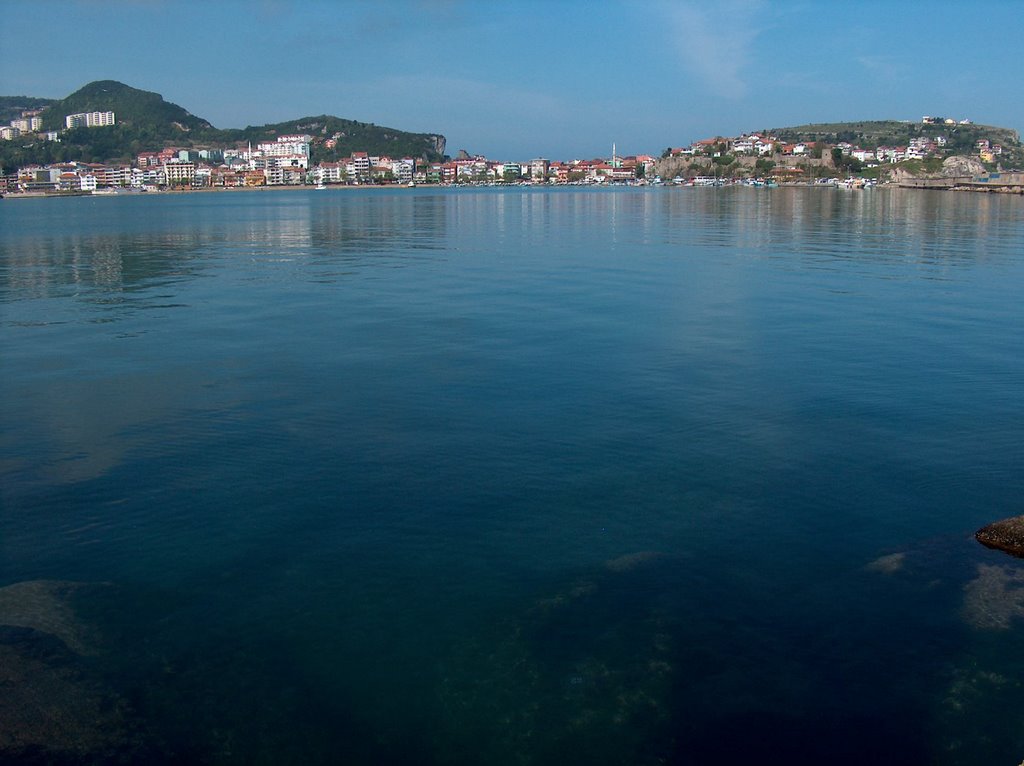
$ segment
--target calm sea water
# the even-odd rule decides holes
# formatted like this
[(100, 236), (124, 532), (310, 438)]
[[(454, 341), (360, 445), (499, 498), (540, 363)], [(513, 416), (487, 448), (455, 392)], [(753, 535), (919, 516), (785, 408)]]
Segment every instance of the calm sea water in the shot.
[[(1024, 573), (1019, 561), (977, 546), (971, 533), (991, 520), (1024, 512), (1024, 200), (981, 194), (804, 189), (403, 190), (204, 194), (0, 202), (0, 587), (50, 580), (24, 604), (0, 600), (1, 646), (33, 671), (3, 679), (31, 699), (48, 696), (69, 721), (104, 699), (104, 732), (65, 726), (62, 738), (30, 719), (0, 731), (0, 754), (30, 762), (569, 764), (893, 763), (1016, 764), (1024, 757)], [(50, 638), (93, 635), (99, 648), (70, 652)]]

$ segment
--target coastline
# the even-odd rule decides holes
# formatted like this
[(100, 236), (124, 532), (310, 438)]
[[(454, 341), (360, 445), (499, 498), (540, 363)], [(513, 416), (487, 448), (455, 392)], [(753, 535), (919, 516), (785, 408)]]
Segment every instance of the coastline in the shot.
[[(211, 193), (215, 194), (311, 190), (356, 192), (372, 189), (413, 189), (534, 188), (562, 188), (568, 186), (592, 188), (614, 188), (629, 187), (652, 188), (725, 188), (751, 185), (739, 183), (730, 183), (719, 185), (684, 185), (668, 183), (654, 184), (562, 184), (417, 184), (414, 188), (397, 184), (377, 185), (357, 185), (339, 184), (320, 187), (308, 184), (298, 185), (251, 186), (235, 187), (209, 187), (189, 189), (166, 189), (151, 191), (127, 189), (98, 192), (92, 191), (44, 192), (5, 192), (0, 197), (5, 200), (28, 199), (50, 199), (80, 197), (101, 198), (112, 198), (130, 196), (182, 195)], [(1017, 195), (1024, 196), (1024, 184), (1003, 185), (987, 184), (956, 185), (946, 186), (907, 185), (890, 182), (871, 187), (871, 189), (900, 189), (914, 191), (943, 191)], [(801, 188), (832, 189), (843, 188), (834, 184), (782, 182), (760, 188)], [(853, 190), (864, 191), (859, 186)]]
[[(149, 191), (127, 189), (109, 192), (78, 191), (68, 192), (5, 192), (2, 196), (4, 200), (21, 199), (88, 197), (100, 198), (134, 196), (183, 195), (202, 193), (222, 193), (315, 190), (316, 186), (308, 185), (288, 185), (237, 187), (209, 187), (190, 189), (168, 189)], [(325, 187), (332, 190), (336, 189), (357, 190), (371, 188), (407, 188), (396, 185), (386, 186), (359, 186), (337, 185)]]

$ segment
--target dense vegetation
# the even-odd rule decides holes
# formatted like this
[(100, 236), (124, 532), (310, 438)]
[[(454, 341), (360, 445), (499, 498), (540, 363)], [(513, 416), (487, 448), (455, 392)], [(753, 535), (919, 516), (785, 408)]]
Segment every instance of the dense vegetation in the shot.
[(59, 130), (65, 127), (64, 116), (75, 113), (98, 111), (114, 111), (118, 124), (131, 128), (148, 129), (171, 136), (178, 134), (214, 130), (209, 122), (193, 115), (178, 105), (165, 101), (160, 94), (136, 89), (118, 82), (109, 80), (92, 82), (67, 97), (52, 104), (42, 114), (44, 130)]
[[(410, 133), (393, 129), (327, 115), (322, 115), (262, 126), (250, 126), (244, 129), (220, 131), (226, 143), (272, 141), (275, 136), (289, 134), (307, 134), (313, 136), (312, 157), (313, 162), (330, 161), (349, 156), (355, 151), (362, 151), (394, 157), (413, 156), (435, 161), (441, 159), (444, 153), (445, 139), (440, 135)], [(326, 147), (326, 140), (335, 139), (337, 144), (332, 148)]]
[[(65, 98), (57, 101), (27, 97), (0, 97), (0, 108), (7, 108), (11, 116), (6, 121), (18, 117), (22, 110), (46, 107), (42, 115), (45, 130), (62, 130), (66, 114), (97, 111), (114, 111), (117, 123), (113, 126), (70, 130), (62, 134), (60, 143), (41, 141), (31, 136), (0, 142), (0, 164), (6, 173), (20, 166), (76, 160), (90, 162), (128, 162), (142, 151), (156, 151), (168, 146), (187, 148), (228, 148), (240, 143), (266, 141), (285, 133), (306, 133), (315, 137), (312, 150), (314, 162), (348, 156), (353, 151), (365, 151), (374, 154), (421, 157), (433, 161), (443, 159), (445, 139), (440, 135), (412, 133), (325, 115), (270, 125), (221, 130), (177, 105), (166, 101), (159, 94), (136, 89), (114, 80), (92, 82)], [(338, 142), (332, 149), (325, 144), (331, 138)]]
[(0, 96), (0, 124), (7, 125), (13, 120), (19, 118), (23, 111), (42, 109), (54, 103), (53, 99), (42, 98), (23, 96)]

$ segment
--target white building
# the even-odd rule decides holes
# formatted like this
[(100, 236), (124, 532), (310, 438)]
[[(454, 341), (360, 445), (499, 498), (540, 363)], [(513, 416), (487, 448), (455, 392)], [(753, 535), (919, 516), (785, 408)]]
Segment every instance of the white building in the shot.
[(500, 168), (501, 177), (511, 177), (520, 178), (524, 173), (524, 167), (518, 163), (503, 163)]
[(335, 162), (325, 162), (317, 166), (314, 170), (313, 178), (318, 183), (340, 183), (346, 180), (347, 174), (343, 163)]
[(876, 155), (879, 161), (887, 161), (894, 164), (906, 160), (906, 149), (901, 147), (890, 147), (880, 146), (876, 151)]
[(309, 161), (309, 155), (295, 154), (290, 155), (268, 156), (263, 158), (261, 167), (264, 169), (273, 168), (279, 168), (296, 167), (304, 169), (308, 169)]
[(97, 112), (71, 114), (65, 117), (65, 122), (68, 129), (80, 127), (97, 127), (113, 125), (116, 123), (115, 118), (115, 114), (111, 111), (103, 112), (95, 111)]
[(733, 149), (736, 154), (753, 154), (755, 150), (755, 141), (750, 138), (742, 137), (733, 142)]
[(18, 129), (22, 132), (34, 132), (40, 130), (42, 127), (42, 118), (35, 116), (28, 117), (24, 116), (22, 117), (11, 121), (10, 125)]
[(163, 165), (164, 174), (167, 184), (173, 185), (175, 182), (188, 181), (190, 184), (196, 173), (196, 167), (195, 163), (172, 160)]
[[(535, 158), (529, 162), (529, 173), (532, 178), (546, 178), (550, 165), (550, 161), (545, 158)], [(486, 171), (486, 167), (484, 167), (484, 171)]]
[(371, 161), (369, 155), (365, 152), (354, 152), (351, 157), (351, 162), (349, 163), (348, 170), (349, 177), (358, 180), (368, 180), (370, 175)]
[(276, 141), (260, 143), (257, 148), (265, 157), (278, 157), (296, 155), (302, 155), (309, 159), (312, 137), (308, 135), (287, 135), (278, 137)]
[(408, 183), (412, 181), (415, 171), (415, 160), (411, 158), (404, 158), (402, 159), (393, 161), (392, 166), (392, 172), (395, 179), (401, 183)]

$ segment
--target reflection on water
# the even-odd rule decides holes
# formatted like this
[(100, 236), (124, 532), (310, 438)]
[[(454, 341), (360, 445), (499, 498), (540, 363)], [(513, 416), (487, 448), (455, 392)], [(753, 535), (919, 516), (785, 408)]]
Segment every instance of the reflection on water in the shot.
[(795, 189), (337, 190), (21, 201), (0, 207), (0, 356), (6, 387), (0, 410), (0, 682), (18, 689), (0, 708), (2, 756), (58, 762), (368, 763), (739, 763), (776, 754), (784, 763), (1012, 763), (1024, 748), (1020, 563), (972, 543), (971, 530), (1016, 511), (1022, 494), (1024, 329), (1017, 292), (1024, 273), (1022, 200), (983, 194)]
[[(3, 268), (0, 277), (4, 301), (86, 294), (97, 301), (97, 289), (107, 295), (195, 278), (221, 262), (302, 260), (323, 267), (327, 264), (367, 265), (394, 256), (410, 257), (418, 250), (433, 252), (443, 249), (452, 233), (498, 247), (509, 241), (525, 247), (544, 247), (557, 235), (558, 242), (591, 239), (596, 232), (607, 245), (698, 245), (742, 249), (761, 257), (804, 255), (812, 258), (912, 262), (939, 269), (1004, 253), (1004, 239), (1017, 237), (1014, 199), (989, 195), (924, 194), (897, 190), (852, 195), (839, 190), (778, 189), (674, 190), (627, 194), (610, 191), (491, 193), (483, 192), (297, 195), (238, 201), (238, 195), (220, 195), (207, 199), (154, 199), (37, 201), (43, 205), (67, 205), (58, 214), (63, 226), (55, 228), (44, 210), (10, 211), (11, 229), (0, 243)], [(126, 208), (107, 217), (114, 204)]]
[[(317, 204), (325, 199), (295, 194), (296, 199), (260, 199), (251, 204), (228, 198), (201, 200), (135, 198), (116, 201), (81, 199), (59, 213), (62, 225), (55, 230), (46, 211), (35, 208), (25, 217), (12, 217), (11, 230), (0, 243), (0, 285), (4, 301), (73, 296), (105, 306), (125, 293), (149, 290), (202, 276), (204, 271), (218, 266), (245, 267), (251, 262), (283, 263), (298, 259), (320, 265), (367, 262), (372, 254), (376, 263), (411, 251), (437, 249), (447, 222), (444, 196), (351, 197), (344, 205)], [(113, 204), (125, 207), (110, 218), (103, 216)]]

